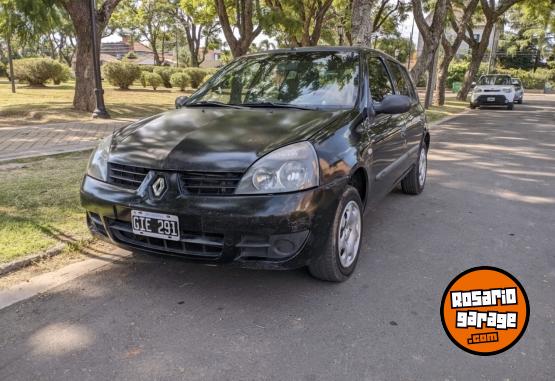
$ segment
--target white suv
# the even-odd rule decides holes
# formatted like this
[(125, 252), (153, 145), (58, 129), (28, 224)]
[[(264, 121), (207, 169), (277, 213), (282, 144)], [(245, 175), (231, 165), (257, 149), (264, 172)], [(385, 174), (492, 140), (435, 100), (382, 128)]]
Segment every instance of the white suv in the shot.
[(509, 111), (513, 109), (515, 94), (515, 89), (512, 83), (511, 77), (508, 75), (482, 75), (472, 91), (470, 102), (470, 108), (473, 109), (477, 107), (488, 106), (506, 106)]

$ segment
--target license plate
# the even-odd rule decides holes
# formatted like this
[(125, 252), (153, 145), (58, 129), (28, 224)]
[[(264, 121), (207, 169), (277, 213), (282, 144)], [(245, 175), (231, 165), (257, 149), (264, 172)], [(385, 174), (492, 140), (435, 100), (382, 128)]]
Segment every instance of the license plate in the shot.
[(179, 224), (178, 216), (166, 214), (149, 212), (136, 210), (131, 211), (133, 233), (139, 235), (164, 239), (176, 241), (180, 241)]
[(495, 97), (487, 97), (487, 101), (490, 102), (494, 102), (495, 101)]

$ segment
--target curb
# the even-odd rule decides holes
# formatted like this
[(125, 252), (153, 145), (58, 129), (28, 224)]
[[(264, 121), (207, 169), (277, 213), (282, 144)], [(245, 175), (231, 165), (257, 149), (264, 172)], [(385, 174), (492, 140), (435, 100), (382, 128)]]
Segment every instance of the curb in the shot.
[(64, 244), (59, 244), (52, 248), (46, 251), (35, 254), (32, 254), (23, 258), (12, 261), (5, 264), (0, 265), (0, 277), (28, 266), (40, 260), (53, 257), (58, 255), (62, 253), (66, 245)]
[(93, 144), (87, 146), (75, 147), (65, 147), (57, 149), (53, 149), (48, 152), (41, 152), (17, 154), (9, 157), (3, 158), (0, 157), (0, 163), (4, 163), (18, 160), (36, 158), (54, 156), (63, 154), (67, 154), (77, 152), (82, 152), (94, 149), (98, 142), (93, 142)]

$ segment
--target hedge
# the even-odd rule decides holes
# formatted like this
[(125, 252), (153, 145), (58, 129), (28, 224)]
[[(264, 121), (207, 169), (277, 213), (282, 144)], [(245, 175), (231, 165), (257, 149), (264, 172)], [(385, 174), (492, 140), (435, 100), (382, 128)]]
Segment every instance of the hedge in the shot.
[(170, 88), (172, 87), (171, 80), (171, 75), (175, 73), (181, 71), (179, 68), (170, 67), (166, 66), (157, 66), (159, 67), (154, 67), (154, 71), (153, 72), (159, 75), (162, 79), (165, 88)]
[(159, 74), (155, 73), (144, 72), (144, 79), (146, 84), (150, 86), (156, 91), (158, 87), (163, 84), (163, 80), (161, 76)]
[(0, 62), (0, 77), (6, 77), (8, 76), (7, 69), (7, 65), (2, 62)]
[(18, 59), (13, 61), (14, 67), (14, 77), (18, 80), (27, 83), (32, 86), (43, 86), (47, 81), (52, 80), (58, 83), (70, 79), (68, 75), (69, 71), (66, 66), (57, 61), (47, 58), (27, 58), (23, 59)]
[(191, 87), (196, 88), (197, 88), (203, 83), (205, 78), (207, 74), (207, 69), (200, 68), (196, 68), (190, 67), (192, 68), (187, 68), (183, 69), (183, 72), (188, 74), (190, 76), (191, 86)]
[(141, 71), (138, 65), (122, 62), (111, 62), (103, 65), (102, 70), (104, 77), (107, 79), (109, 83), (120, 88), (120, 89), (127, 90), (132, 85), (135, 80), (139, 79), (141, 75)]
[(555, 69), (538, 68), (535, 73), (531, 70), (515, 69), (510, 69), (499, 67), (496, 70), (497, 73), (502, 74), (508, 74), (512, 77), (515, 77), (520, 79), (525, 89), (544, 89), (545, 83), (548, 82), (555, 82)]
[(190, 85), (191, 79), (191, 78), (189, 74), (185, 72), (178, 72), (173, 74), (172, 73), (170, 80), (172, 86), (180, 88), (181, 91), (185, 91), (185, 88)]
[(52, 77), (52, 80), (55, 85), (58, 85), (64, 82), (66, 82), (73, 78), (73, 75), (69, 67), (65, 65), (62, 65), (62, 71), (61, 71)]

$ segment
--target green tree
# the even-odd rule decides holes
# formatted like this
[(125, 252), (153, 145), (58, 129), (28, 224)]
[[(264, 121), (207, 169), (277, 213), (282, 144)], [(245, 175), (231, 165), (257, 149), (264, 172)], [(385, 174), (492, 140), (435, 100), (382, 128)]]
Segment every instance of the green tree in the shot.
[(217, 34), (219, 30), (216, 13), (215, 3), (204, 0), (174, 0), (174, 7), (171, 13), (179, 23), (185, 32), (186, 41), (189, 52), (188, 56), (190, 61), (190, 66), (197, 67), (205, 60), (207, 49), (211, 47), (214, 48), (217, 41)]
[(132, 31), (133, 37), (142, 40), (147, 41), (154, 55), (154, 61), (156, 65), (162, 65), (165, 60), (165, 52), (169, 38), (169, 33), (172, 23), (171, 12), (174, 6), (167, 0), (122, 0), (122, 4), (114, 14), (111, 23), (111, 27), (127, 32)]

